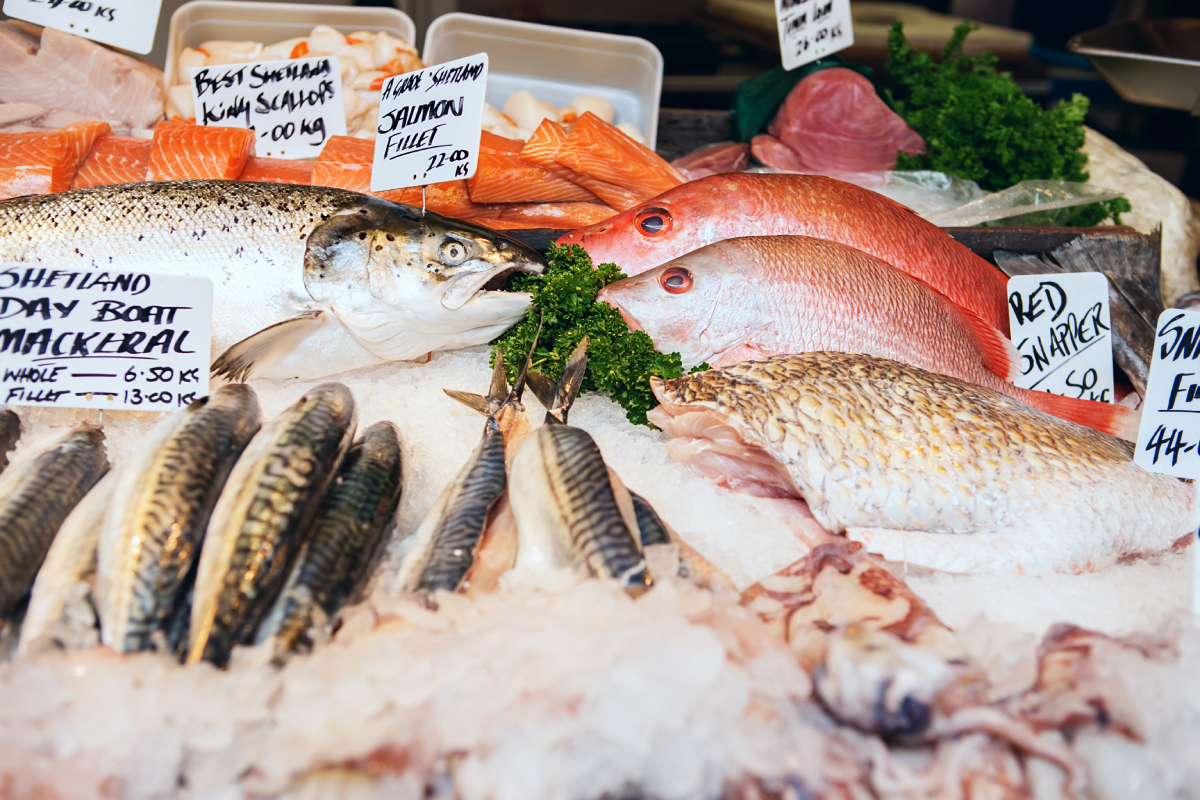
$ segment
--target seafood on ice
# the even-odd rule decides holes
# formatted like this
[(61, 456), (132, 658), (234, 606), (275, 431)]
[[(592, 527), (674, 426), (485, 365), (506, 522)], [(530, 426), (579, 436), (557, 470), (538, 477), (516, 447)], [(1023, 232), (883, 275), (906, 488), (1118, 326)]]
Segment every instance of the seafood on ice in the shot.
[(640, 144), (645, 145), (646, 140), (642, 132), (628, 121), (615, 122), (615, 111), (611, 102), (602, 96), (590, 94), (577, 95), (567, 106), (560, 108), (537, 98), (527, 90), (519, 90), (510, 94), (499, 111), (489, 104), (485, 104), (482, 129), (491, 133), (510, 139), (528, 140), (546, 119), (561, 125), (569, 125), (584, 114), (590, 112), (608, 124), (614, 125), (624, 134)]
[(1057, 419), (982, 387), (878, 357), (819, 351), (767, 359), (651, 383), (660, 404), (649, 419), (673, 437), (670, 453), (719, 484), (775, 500), (813, 542), (828, 534), (842, 534), (889, 560), (959, 573), (1081, 571), (1106, 569), (1120, 558), (1161, 552), (1195, 531), (1198, 521), (1196, 487), (1171, 477), (1145, 471), (1132, 463), (1132, 445), (1120, 439)]
[(631, 277), (714, 242), (737, 237), (795, 234), (830, 240), (858, 249), (929, 285), (959, 305), (986, 320), (1003, 333), (1008, 333), (1007, 280), (994, 266), (908, 208), (871, 191), (825, 176), (730, 173), (701, 178), (665, 191), (605, 221), (561, 236), (558, 244), (580, 244), (596, 263), (616, 263)]
[(419, 358), (431, 352), (485, 343), (521, 319), (529, 303), (529, 294), (489, 290), (488, 285), (512, 271), (541, 273), (544, 263), (538, 252), (491, 230), (369, 196), (344, 191), (268, 183), (174, 181), (158, 183), (122, 184), (24, 198), (0, 204), (0, 260), (25, 264), (37, 274), (99, 269), (114, 272), (162, 272), (211, 278), (214, 288), (213, 352), (226, 351), (213, 365), (216, 373), (241, 378), (251, 374), (318, 377), (378, 362)]
[(412, 44), (386, 32), (357, 31), (344, 34), (328, 26), (319, 25), (307, 36), (293, 38), (267, 45), (254, 41), (209, 40), (194, 47), (184, 47), (177, 56), (174, 74), (175, 83), (167, 91), (165, 114), (169, 118), (195, 119), (190, 81), (192, 68), (321, 56), (337, 57), (341, 73), (347, 132), (356, 137), (374, 141), (382, 86), (388, 77), (421, 69), (425, 67)]

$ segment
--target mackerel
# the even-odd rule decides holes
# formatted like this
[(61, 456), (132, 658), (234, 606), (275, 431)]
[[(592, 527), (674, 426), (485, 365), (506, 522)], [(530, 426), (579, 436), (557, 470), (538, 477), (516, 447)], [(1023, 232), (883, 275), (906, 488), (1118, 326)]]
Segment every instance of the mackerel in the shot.
[(209, 517), (235, 461), (260, 426), (258, 400), (247, 385), (235, 384), (225, 386), (159, 423), (134, 456), (116, 469), (120, 474), (113, 501), (107, 513), (98, 548), (99, 575), (96, 595), (103, 643), (118, 652), (134, 652), (151, 647), (151, 637), (172, 614), (200, 546)]
[(290, 566), (308, 531), (324, 493), (340, 467), (353, 438), (356, 424), (355, 402), (349, 390), (341, 383), (324, 383), (311, 390), (254, 436), (233, 469), (211, 515), (199, 561), (193, 596), (186, 662), (193, 663), (205, 658), (223, 667), (235, 644), (251, 642), (260, 621), (288, 575)]
[(21, 424), (18, 415), (10, 409), (4, 408), (0, 413), (0, 471), (6, 469), (9, 463), (9, 454), (16, 447), (21, 435)]
[(55, 536), (66, 517), (109, 468), (102, 430), (86, 423), (73, 430), (25, 463), (18, 463), (0, 477), (0, 623), (10, 615), (29, 591)]
[(307, 652), (313, 645), (312, 629), (327, 628), (341, 607), (359, 593), (378, 552), (390, 536), (402, 486), (401, 447), (395, 424), (381, 421), (369, 427), (353, 445), (318, 510), (311, 535), (301, 549), (285, 587), (257, 634), (258, 645), (274, 639), (275, 662), (281, 663), (291, 651)]

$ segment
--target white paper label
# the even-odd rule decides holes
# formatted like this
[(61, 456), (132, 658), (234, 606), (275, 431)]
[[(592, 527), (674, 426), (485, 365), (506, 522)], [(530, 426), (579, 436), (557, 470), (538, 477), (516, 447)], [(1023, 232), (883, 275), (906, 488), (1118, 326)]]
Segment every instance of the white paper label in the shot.
[(412, 187), (473, 177), (477, 166), (481, 124), (487, 80), (488, 55), (481, 53), (472, 56), (389, 78), (382, 87), (370, 189), (374, 192)]
[(788, 71), (846, 48), (854, 43), (849, 0), (775, 0), (783, 66)]
[(317, 157), (329, 136), (346, 134), (346, 125), (339, 62), (334, 56), (314, 57), (196, 68), (189, 70), (197, 124), (255, 129), (257, 156), (294, 159)]
[(1112, 356), (1112, 340), (1109, 307), (1108, 280), (1102, 273), (1087, 273), (1014, 276), (1008, 280), (1008, 295), (1011, 336), (1020, 356), (1021, 375), (1013, 382), (1019, 387), (1075, 398), (1107, 402), (1114, 402)]
[(162, 0), (4, 0), (3, 12), (8, 16), (39, 25), (53, 28), (85, 38), (141, 54), (147, 54), (152, 50)]
[(95, 272), (16, 264), (0, 264), (0, 373), (3, 402), (11, 405), (173, 411), (208, 393), (213, 283), (205, 278), (125, 272)]
[(1200, 454), (1197, 450), (1197, 443), (1200, 439), (1200, 313), (1167, 308), (1158, 319), (1153, 355), (1134, 457), (1135, 463), (1150, 471), (1186, 478), (1200, 478)]

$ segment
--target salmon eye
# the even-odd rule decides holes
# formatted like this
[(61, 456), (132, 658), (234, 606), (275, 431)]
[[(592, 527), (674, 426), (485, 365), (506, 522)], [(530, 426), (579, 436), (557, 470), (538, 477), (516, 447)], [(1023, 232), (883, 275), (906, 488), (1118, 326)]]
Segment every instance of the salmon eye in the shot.
[(468, 252), (466, 246), (459, 242), (454, 240), (448, 240), (442, 244), (439, 253), (441, 259), (447, 266), (455, 266), (459, 265), (466, 260)]
[(672, 228), (672, 218), (669, 212), (661, 208), (649, 208), (638, 213), (635, 219), (635, 227), (645, 236), (658, 236), (667, 233)]
[(693, 286), (693, 278), (691, 273), (687, 269), (680, 267), (675, 267), (663, 271), (659, 278), (659, 283), (666, 292), (673, 294), (678, 294), (687, 292)]

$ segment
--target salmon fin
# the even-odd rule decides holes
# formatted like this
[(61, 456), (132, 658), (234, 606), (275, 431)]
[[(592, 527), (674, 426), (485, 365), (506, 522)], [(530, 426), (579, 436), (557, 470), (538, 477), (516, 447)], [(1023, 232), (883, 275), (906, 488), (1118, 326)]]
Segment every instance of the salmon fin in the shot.
[(489, 413), (488, 404), (488, 398), (478, 394), (449, 389), (443, 389), (444, 393), (451, 398), (480, 413), (486, 415)]
[(1013, 342), (1003, 333), (995, 328), (990, 322), (967, 309), (957, 307), (978, 343), (984, 367), (997, 376), (1009, 382), (1014, 382), (1020, 375), (1020, 356)]
[(1141, 412), (1122, 405), (1055, 395), (1043, 392), (1030, 392), (1036, 396), (1034, 402), (1028, 404), (1059, 418), (1116, 436), (1130, 442), (1136, 442), (1141, 416)]
[[(566, 361), (560, 378), (553, 388), (553, 393), (548, 397), (549, 403), (543, 402), (547, 409), (546, 423), (555, 422), (566, 424), (569, 411), (579, 392), (586, 372), (588, 338), (584, 337)], [(530, 379), (530, 385), (541, 402), (543, 400), (538, 386)], [(537, 373), (529, 372), (530, 378)], [(542, 392), (546, 391), (543, 385)]]
[(281, 361), (291, 353), (306, 339), (327, 322), (327, 316), (323, 310), (313, 310), (270, 326), (234, 344), (212, 363), (211, 372), (214, 376), (224, 378), (232, 382), (244, 382), (252, 376)]

